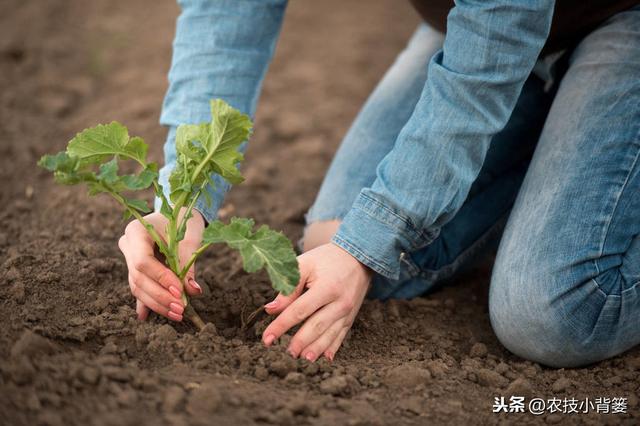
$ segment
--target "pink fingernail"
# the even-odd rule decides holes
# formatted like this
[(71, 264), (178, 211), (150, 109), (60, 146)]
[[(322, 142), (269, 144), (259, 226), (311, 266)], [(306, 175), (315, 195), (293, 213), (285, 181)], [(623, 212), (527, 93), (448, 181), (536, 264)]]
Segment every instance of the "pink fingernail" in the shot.
[(168, 317), (173, 320), (176, 321), (180, 322), (183, 319), (182, 315), (180, 315), (172, 311), (169, 311), (168, 313)]
[(265, 305), (265, 308), (269, 309), (273, 309), (277, 307), (278, 306), (278, 302), (279, 301), (275, 300), (271, 302), (270, 302)]
[(269, 334), (264, 338), (264, 342), (266, 346), (270, 346), (273, 342), (275, 339), (275, 335), (271, 334)]
[(202, 294), (203, 291), (200, 285), (192, 278), (190, 278), (188, 282), (190, 286), (196, 290), (199, 294)]
[(326, 352), (325, 355), (329, 361), (333, 361), (334, 357), (334, 354), (330, 352)]
[(305, 359), (311, 362), (315, 361), (315, 354), (312, 352), (307, 352), (305, 356)]
[(168, 290), (173, 296), (177, 298), (181, 298), (181, 291), (177, 288), (173, 286), (170, 286)]
[(287, 352), (295, 359), (297, 359), (298, 358), (296, 353), (292, 350), (290, 348)]
[(169, 303), (170, 311), (175, 313), (179, 315), (182, 315), (184, 311), (184, 307), (181, 305), (177, 303), (173, 302)]

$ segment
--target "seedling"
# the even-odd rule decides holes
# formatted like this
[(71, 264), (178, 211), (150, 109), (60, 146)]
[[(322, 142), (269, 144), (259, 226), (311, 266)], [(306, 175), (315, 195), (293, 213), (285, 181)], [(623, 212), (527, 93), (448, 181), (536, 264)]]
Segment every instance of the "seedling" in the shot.
[[(211, 121), (199, 124), (183, 124), (178, 127), (175, 140), (177, 155), (176, 165), (169, 178), (170, 189), (168, 199), (158, 180), (158, 164), (146, 161), (148, 146), (140, 137), (130, 137), (126, 127), (116, 122), (87, 129), (79, 133), (69, 142), (65, 151), (41, 157), (38, 165), (54, 173), (55, 181), (64, 185), (87, 184), (91, 196), (102, 193), (108, 194), (124, 207), (124, 219), (134, 217), (142, 223), (165, 258), (165, 263), (183, 283), (188, 270), (210, 244), (225, 243), (240, 253), (245, 271), (252, 273), (265, 268), (274, 289), (290, 295), (299, 280), (299, 271), (295, 253), (289, 240), (282, 234), (263, 225), (254, 231), (254, 220), (245, 218), (232, 218), (227, 225), (216, 219), (205, 228), (201, 247), (196, 250), (186, 264), (181, 266), (177, 247), (184, 238), (188, 219), (192, 216), (196, 201), (201, 195), (210, 203), (205, 187), (214, 184), (213, 176), (219, 175), (231, 184), (241, 183), (243, 178), (237, 166), (244, 158), (238, 147), (250, 136), (252, 125), (251, 119), (221, 100), (211, 100)], [(151, 211), (146, 201), (138, 198), (130, 198), (130, 193), (151, 188), (161, 201), (161, 212), (168, 220), (164, 239), (142, 215)], [(181, 296), (185, 307), (184, 316), (200, 329), (204, 327), (204, 322), (189, 302), (187, 294), (183, 291)], [(139, 170), (137, 174), (118, 174), (120, 163), (124, 161), (137, 163)]]

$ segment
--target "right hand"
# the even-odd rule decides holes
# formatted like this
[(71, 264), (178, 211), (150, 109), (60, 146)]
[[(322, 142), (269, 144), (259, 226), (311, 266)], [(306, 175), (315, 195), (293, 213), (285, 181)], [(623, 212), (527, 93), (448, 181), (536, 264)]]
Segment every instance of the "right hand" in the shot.
[[(127, 225), (124, 235), (120, 239), (118, 245), (124, 255), (128, 269), (128, 279), (132, 294), (136, 299), (136, 310), (139, 320), (145, 320), (151, 310), (174, 321), (182, 321), (184, 308), (181, 298), (183, 287), (181, 282), (175, 274), (155, 257), (154, 253), (155, 243), (143, 225), (138, 220), (134, 220)], [(204, 219), (199, 212), (193, 209), (193, 214), (188, 222), (185, 237), (179, 244), (178, 248), (181, 266), (185, 265), (193, 253), (200, 246), (205, 225)], [(156, 230), (161, 237), (166, 238), (165, 228), (169, 220), (157, 211), (144, 217)], [(187, 295), (195, 296), (202, 294), (202, 288), (195, 281), (195, 265), (190, 268), (185, 278)]]

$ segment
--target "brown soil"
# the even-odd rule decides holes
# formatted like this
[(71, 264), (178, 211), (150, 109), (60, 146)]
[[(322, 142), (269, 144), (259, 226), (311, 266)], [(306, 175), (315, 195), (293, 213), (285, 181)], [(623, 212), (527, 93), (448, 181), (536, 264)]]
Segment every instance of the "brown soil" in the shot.
[[(78, 129), (116, 119), (153, 144), (152, 156), (159, 161), (165, 130), (157, 124), (169, 63), (177, 7), (170, 1), (4, 0), (0, 22), (0, 178), (1, 317), (0, 346), (0, 425), (252, 424), (373, 425), (540, 423), (638, 423), (639, 350), (587, 368), (568, 370), (548, 369), (510, 355), (494, 337), (487, 316), (488, 267), (478, 268), (437, 294), (411, 301), (366, 302), (350, 336), (334, 363), (294, 361), (283, 350), (285, 342), (266, 350), (257, 338), (266, 318), (244, 333), (240, 331), (241, 317), (274, 296), (264, 276), (250, 277), (239, 271), (237, 258), (224, 249), (210, 250), (199, 264), (198, 276), (211, 290), (196, 306), (211, 324), (202, 332), (153, 316), (147, 323), (137, 323), (126, 280), (126, 268), (115, 243), (124, 228), (116, 205), (106, 198), (90, 199), (76, 188), (56, 186), (49, 175), (34, 166), (43, 153), (57, 151)], [(246, 166), (247, 183), (231, 191), (224, 213), (252, 216), (258, 221), (284, 230), (295, 241), (301, 234), (303, 214), (312, 201), (328, 162), (357, 110), (416, 25), (417, 18), (409, 5), (390, 0), (361, 2), (292, 2), (274, 63), (267, 78)], [(549, 397), (628, 397), (628, 415), (492, 415), (493, 396), (513, 394)]]

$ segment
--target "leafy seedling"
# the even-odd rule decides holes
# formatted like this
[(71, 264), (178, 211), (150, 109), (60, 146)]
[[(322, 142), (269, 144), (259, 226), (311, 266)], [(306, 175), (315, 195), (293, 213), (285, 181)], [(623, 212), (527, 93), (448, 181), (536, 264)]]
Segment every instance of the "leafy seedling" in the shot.
[[(127, 128), (116, 122), (87, 129), (79, 133), (69, 142), (65, 151), (41, 157), (38, 165), (54, 173), (55, 181), (65, 185), (86, 184), (90, 195), (108, 194), (123, 206), (125, 219), (133, 216), (143, 224), (165, 258), (165, 263), (183, 283), (189, 269), (195, 261), (211, 244), (224, 243), (241, 253), (244, 270), (250, 273), (265, 269), (275, 290), (288, 295), (293, 291), (299, 279), (299, 271), (295, 253), (289, 240), (282, 234), (263, 225), (256, 229), (252, 219), (233, 217), (227, 225), (216, 219), (204, 229), (202, 244), (185, 264), (181, 266), (177, 247), (184, 238), (188, 219), (192, 216), (196, 201), (202, 196), (211, 204), (206, 187), (215, 185), (214, 176), (219, 175), (231, 184), (241, 183), (243, 178), (237, 166), (244, 158), (238, 149), (251, 133), (252, 123), (249, 117), (241, 113), (222, 100), (211, 100), (211, 121), (199, 124), (183, 124), (178, 127), (175, 140), (177, 156), (176, 165), (169, 178), (170, 191), (167, 198), (158, 180), (158, 164), (147, 161), (148, 146), (140, 137), (130, 137)], [(146, 201), (139, 198), (131, 198), (131, 194), (152, 187), (161, 202), (160, 212), (168, 219), (164, 239), (142, 215), (151, 211)], [(205, 324), (190, 303), (184, 290), (181, 295), (185, 310), (184, 316), (201, 330)], [(119, 174), (120, 164), (123, 160), (136, 163), (139, 169), (136, 174)]]

